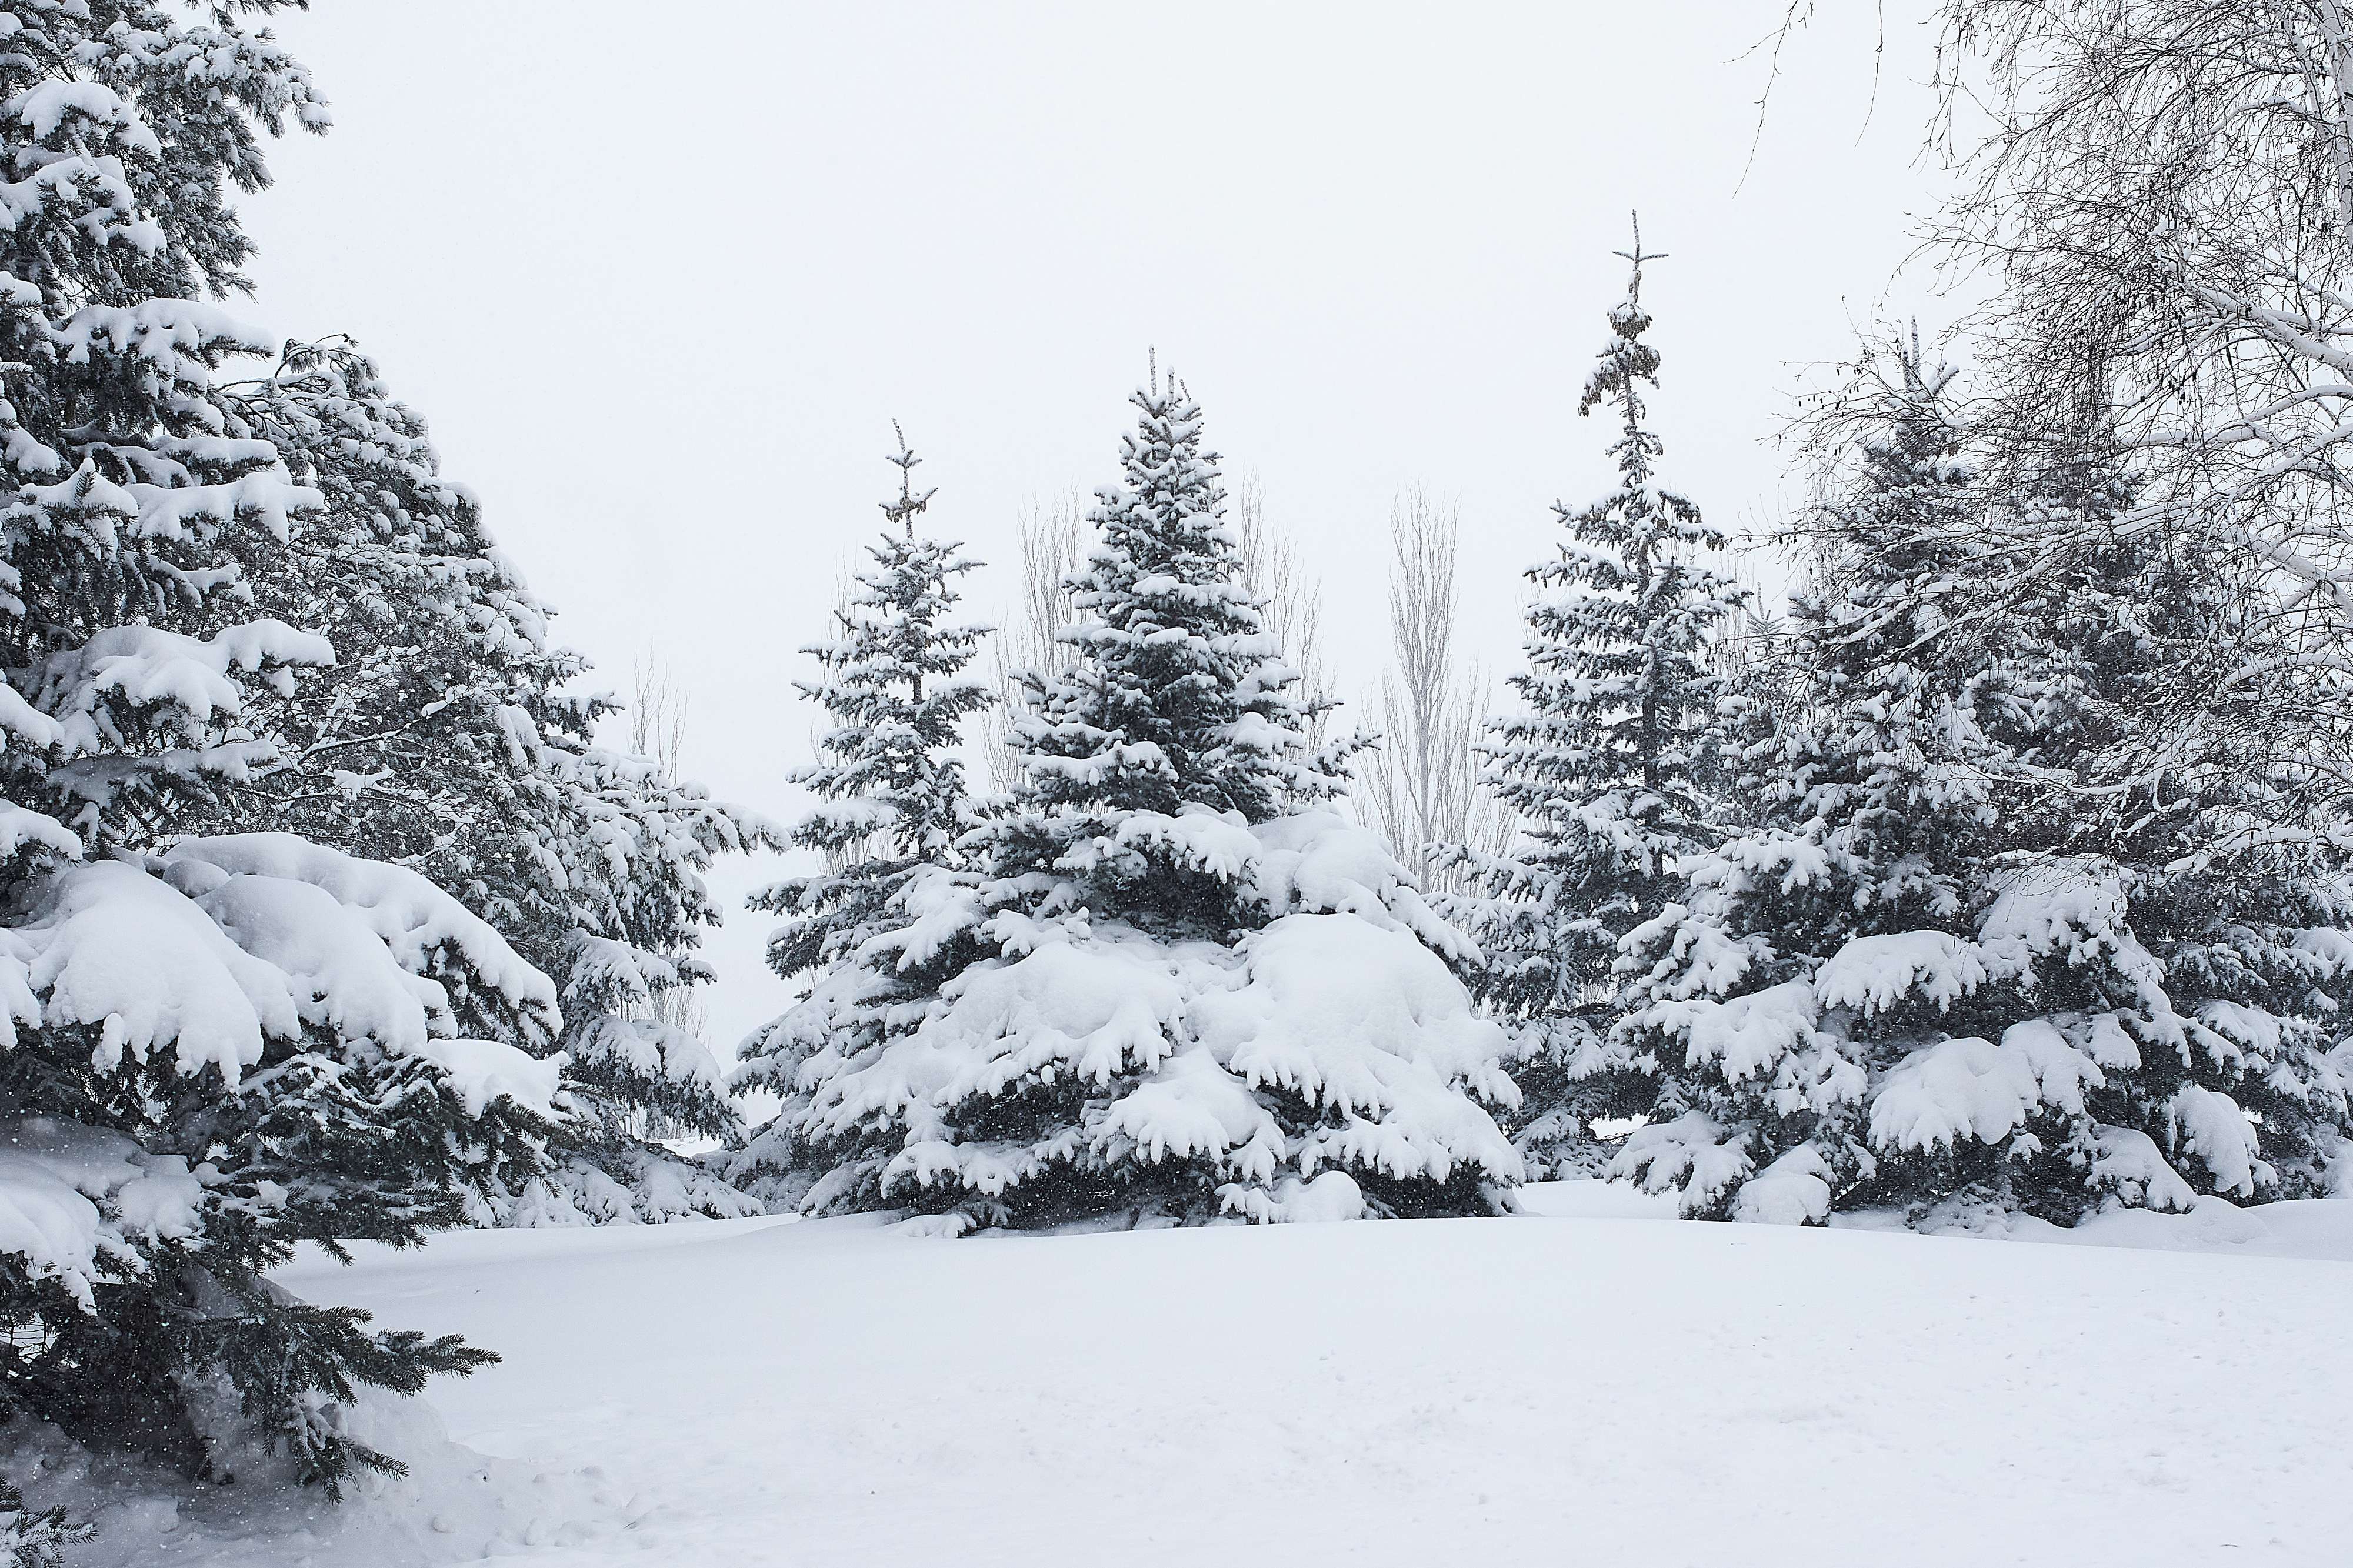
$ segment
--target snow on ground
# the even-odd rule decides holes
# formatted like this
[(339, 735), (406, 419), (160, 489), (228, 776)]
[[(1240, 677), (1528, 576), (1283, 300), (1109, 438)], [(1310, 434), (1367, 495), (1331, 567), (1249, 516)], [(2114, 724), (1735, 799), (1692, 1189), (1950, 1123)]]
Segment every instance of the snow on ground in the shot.
[[(456, 1439), (496, 1458), (471, 1482), (446, 1448), (418, 1485), (451, 1528), (443, 1535), (314, 1522), (311, 1542), (244, 1540), (215, 1557), (194, 1522), (141, 1563), (359, 1565), (476, 1559), (555, 1565), (1203, 1564), (1843, 1563), (2337, 1563), (2353, 1531), (2353, 1348), (2348, 1345), (2353, 1202), (2101, 1220), (2076, 1247), (1649, 1221), (1657, 1205), (1616, 1187), (1538, 1189), (1529, 1219), (1304, 1226), (954, 1241), (917, 1239), (871, 1222), (754, 1220), (598, 1230), (456, 1233), (406, 1255), (369, 1248), (351, 1269), (313, 1258), (283, 1275), (306, 1296), (364, 1305), (394, 1325), (459, 1330), (507, 1361), (431, 1395)], [(475, 1488), (470, 1512), (436, 1500), (450, 1486)]]

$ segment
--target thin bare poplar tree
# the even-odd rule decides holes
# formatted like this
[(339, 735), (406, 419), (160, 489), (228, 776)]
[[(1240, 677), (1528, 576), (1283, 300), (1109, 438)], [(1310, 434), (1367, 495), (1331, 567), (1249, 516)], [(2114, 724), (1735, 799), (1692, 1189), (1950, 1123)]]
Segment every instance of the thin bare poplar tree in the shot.
[[(633, 693), (628, 710), (631, 752), (656, 763), (666, 781), (679, 782), (691, 698), (667, 664), (653, 657), (639, 656), (633, 668)], [(628, 1014), (665, 1023), (701, 1041), (708, 1031), (708, 1010), (697, 985), (675, 984), (658, 990), (649, 1002), (632, 1005)], [(651, 1110), (630, 1112), (635, 1135), (651, 1139), (678, 1136), (691, 1131)]]
[(1267, 631), (1280, 640), (1285, 658), (1301, 675), (1297, 692), (1309, 717), (1309, 741), (1312, 751), (1324, 747), (1335, 702), (1333, 673), (1321, 643), (1321, 587), (1301, 565), (1293, 540), (1269, 524), (1264, 510), (1262, 488), (1253, 476), (1240, 479), (1232, 494), (1231, 513), (1240, 552), (1243, 584), (1262, 607)]
[(1434, 844), (1460, 845), (1492, 856), (1508, 849), (1516, 827), (1511, 814), (1480, 782), (1477, 750), (1493, 697), (1493, 683), (1473, 665), (1461, 663), (1458, 651), (1460, 510), (1414, 488), (1396, 498), (1391, 511), (1392, 571), (1389, 590), (1393, 667), (1381, 677), (1377, 704), (1384, 737), (1360, 766), (1356, 795), (1360, 816), (1389, 839), (1402, 863), (1417, 870), (1434, 891), (1455, 891), (1462, 874), (1458, 867), (1432, 867), (1429, 854)]
[(690, 698), (665, 663), (641, 655), (634, 667), (633, 699), (629, 708), (631, 752), (656, 763), (666, 779), (677, 783), (686, 733)]
[(1023, 672), (1054, 676), (1069, 668), (1069, 653), (1058, 637), (1073, 614), (1065, 583), (1081, 570), (1085, 555), (1087, 499), (1075, 488), (1050, 503), (1032, 501), (1020, 524), (1018, 598), (1009, 614), (1002, 617), (992, 648), (992, 679), (998, 699), (989, 710), (984, 756), (992, 786), (999, 794), (1010, 793), (1021, 783), (1021, 769), (1011, 727), (1024, 700)]

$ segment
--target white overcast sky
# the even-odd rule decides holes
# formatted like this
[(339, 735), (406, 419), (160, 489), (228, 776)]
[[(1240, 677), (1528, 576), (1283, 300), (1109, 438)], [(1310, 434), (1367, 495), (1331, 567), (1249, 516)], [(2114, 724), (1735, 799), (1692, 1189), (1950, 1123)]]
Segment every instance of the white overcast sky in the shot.
[[(1793, 497), (1771, 438), (1805, 367), (1839, 358), (1874, 313), (1938, 315), (1936, 302), (1897, 268), (1938, 182), (1917, 160), (1931, 52), (1913, 0), (1889, 0), (1887, 58), (1872, 110), (1874, 0), (1836, 0), (1792, 47), (1752, 172), (1741, 185), (1765, 64), (1746, 52), (1777, 20), (1781, 0), (1559, 0), (1539, 5), (720, 4), (720, 0), (324, 0), (278, 23), (332, 102), (337, 129), (275, 149), (276, 188), (244, 204), (260, 248), (248, 317), (280, 337), (352, 332), (430, 419), (448, 472), (481, 495), (494, 532), (616, 689), (642, 653), (665, 659), (692, 695), (686, 770), (725, 796), (789, 819), (813, 718), (792, 693), (840, 563), (877, 525), (894, 416), (925, 459), (936, 527), (1004, 566), (1025, 503), (1108, 481), (1148, 346), (1186, 376), (1231, 475), (1250, 474), (1322, 579), (1330, 646), (1353, 695), (1383, 662), (1386, 519), (1392, 494), (1415, 482), (1461, 504), (1472, 645), (1506, 668), (1516, 650), (1519, 569), (1550, 547), (1550, 501), (1600, 492), (1607, 429), (1573, 413), (1609, 306), (1622, 292), (1629, 209), (1641, 208), (1665, 388), (1654, 406), (1674, 482), (1727, 528), (1769, 527)], [(758, 959), (767, 919), (738, 910), (714, 944), (713, 1042), (723, 1050), (791, 996)], [(723, 866), (714, 883), (732, 908), (777, 864)], [(976, 612), (993, 619), (1010, 586), (1003, 569), (975, 578)]]

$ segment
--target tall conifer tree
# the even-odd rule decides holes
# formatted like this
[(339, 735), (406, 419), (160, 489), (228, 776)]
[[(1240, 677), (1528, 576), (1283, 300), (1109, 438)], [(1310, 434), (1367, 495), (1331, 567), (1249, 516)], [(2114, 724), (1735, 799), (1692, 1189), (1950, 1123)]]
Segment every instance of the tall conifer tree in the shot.
[(43, 1220), (12, 1229), (0, 1255), (0, 1413), (220, 1479), (297, 1478), (334, 1486), (356, 1466), (398, 1467), (353, 1436), (344, 1408), (367, 1387), (402, 1392), (488, 1359), (453, 1339), (368, 1330), (364, 1313), (304, 1304), (266, 1278), (301, 1242), (409, 1241), (459, 1216), (462, 1194), (533, 1176), (561, 1110), (554, 1062), (556, 989), (488, 924), (415, 873), (283, 833), (205, 837), (228, 796), (282, 757), (260, 720), (269, 704), (336, 659), (331, 641), (254, 602), (326, 504), (272, 441), (238, 428), (227, 368), (271, 346), (201, 297), (238, 291), (248, 244), (228, 202), (265, 182), (259, 135), (327, 121), (307, 74), (246, 16), (275, 6), (132, 4), (14, 6), (0, 62), (6, 215), (0, 251), (0, 1206)]
[(230, 432), (271, 445), (324, 504), (293, 522), (289, 551), (254, 563), (249, 585), (260, 607), (327, 634), (337, 655), (330, 667), (248, 709), (248, 722), (275, 742), (276, 756), (213, 804), (206, 826), (216, 832), (270, 826), (416, 869), (486, 915), (534, 965), (560, 979), (565, 1025), (558, 1040), (577, 1113), (564, 1125), (558, 1159), (521, 1191), (475, 1194), (474, 1216), (495, 1223), (562, 1223), (744, 1212), (740, 1194), (633, 1135), (645, 1116), (714, 1136), (737, 1125), (715, 1059), (703, 1041), (659, 1017), (658, 996), (712, 978), (697, 955), (702, 931), (721, 918), (702, 879), (713, 858), (773, 842), (767, 825), (643, 759), (595, 743), (611, 700), (578, 689), (588, 662), (552, 640), (550, 614), (492, 542), (473, 496), (444, 475), (421, 415), (395, 397), (375, 365), (345, 339), (288, 346), (270, 375), (224, 389)]
[(2265, 605), (2251, 563), (2174, 517), (2145, 512), (2109, 416), (2105, 378), (2094, 358), (2050, 433), (2038, 470), (2021, 476), (2016, 531), (2059, 567), (2032, 573), (2011, 612), (2002, 672), (1981, 704), (1986, 731), (2015, 756), (1980, 934), (1992, 970), (2016, 969), (2019, 1017), (1999, 1037), (2007, 1053), (2064, 1061), (2079, 1088), (2045, 1095), (1996, 1162), (1958, 1135), (1937, 1140), (1898, 1177), (2068, 1221), (2113, 1195), (2158, 1207), (2185, 1207), (2197, 1192), (2244, 1201), (2324, 1192), (2349, 1131), (2347, 1064), (2332, 1056), (2353, 989), (2346, 844), (2295, 799), (2307, 770), (2277, 742), (2316, 705), (2343, 700), (2341, 682), (2307, 676)]
[(1516, 1140), (1538, 1171), (1607, 1158), (1585, 1135), (1588, 1118), (1609, 1111), (1626, 1062), (1610, 1046), (1610, 1026), (1622, 1007), (1619, 942), (1675, 894), (1675, 860), (1716, 842), (1723, 813), (1715, 797), (1725, 743), (1715, 643), (1746, 595), (1703, 563), (1727, 542), (1687, 498), (1656, 481), (1664, 444), (1647, 426), (1643, 387), (1657, 388), (1661, 356), (1644, 339), (1652, 321), (1640, 301), (1644, 262), (1637, 225), (1626, 298), (1609, 311), (1610, 335), (1578, 403), (1581, 416), (1606, 404), (1618, 415), (1617, 489), (1583, 509), (1554, 508), (1569, 538), (1525, 574), (1536, 592), (1527, 613), (1527, 668), (1510, 679), (1523, 706), (1492, 721), (1484, 780), (1522, 822), (1523, 840), (1507, 855), (1488, 858), (1457, 846), (1443, 855), (1466, 871), (1470, 889), (1445, 906), (1479, 944), (1482, 959), (1465, 972), (1473, 990), (1514, 1032), (1525, 1104)]
[(1679, 1195), (1687, 1214), (1818, 1222), (1877, 1169), (1868, 1125), (1873, 1077), (1918, 1043), (1949, 1037), (1959, 1023), (1949, 1011), (1980, 984), (1969, 885), (1989, 847), (1994, 815), (1970, 689), (1969, 620), (1953, 613), (1984, 576), (1968, 556), (1977, 531), (1954, 526), (1978, 514), (1948, 405), (1949, 374), (1898, 354), (1894, 376), (1877, 385), (1851, 489), (1823, 505), (1818, 579), (1794, 602), (1785, 651), (1792, 696), (1778, 710), (1756, 709), (1741, 763), (1743, 831), (1683, 868), (1682, 896), (1629, 936), (1631, 1007), (1616, 1027), (1617, 1047), (1629, 1060), (1655, 1063), (1655, 1100), (1611, 1169)]
[(819, 740), (820, 762), (794, 774), (820, 802), (791, 832), (793, 845), (825, 860), (824, 869), (780, 882), (754, 896), (752, 907), (787, 917), (769, 941), (769, 963), (781, 977), (814, 976), (800, 1004), (753, 1037), (739, 1054), (737, 1087), (776, 1093), (786, 1110), (728, 1164), (731, 1176), (779, 1199), (797, 1199), (822, 1170), (862, 1170), (875, 1158), (856, 1135), (808, 1148), (802, 1117), (813, 1095), (838, 1075), (872, 1058), (884, 1041), (911, 1028), (942, 981), (975, 954), (969, 938), (915, 956), (902, 938), (913, 910), (961, 886), (962, 838), (972, 824), (959, 747), (965, 720), (996, 700), (988, 683), (966, 673), (989, 627), (955, 620), (961, 580), (981, 564), (961, 554), (962, 545), (915, 531), (936, 490), (914, 491), (912, 476), (920, 460), (900, 437), (898, 496), (881, 504), (886, 522), (828, 640), (803, 649), (818, 660), (820, 678), (797, 688), (834, 721)]

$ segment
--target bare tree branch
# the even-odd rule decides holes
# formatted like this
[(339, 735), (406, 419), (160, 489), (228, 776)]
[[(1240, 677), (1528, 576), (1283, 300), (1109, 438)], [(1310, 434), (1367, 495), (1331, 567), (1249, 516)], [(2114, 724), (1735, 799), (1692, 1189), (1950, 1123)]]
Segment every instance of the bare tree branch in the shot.
[(984, 754), (993, 789), (1001, 794), (1012, 792), (1021, 782), (1021, 763), (1014, 741), (1013, 723), (1028, 697), (1021, 677), (1025, 672), (1053, 676), (1069, 668), (1069, 650), (1057, 639), (1073, 614), (1066, 584), (1084, 564), (1088, 499), (1075, 488), (1050, 503), (1032, 502), (1020, 524), (1018, 597), (1010, 614), (1003, 617), (992, 646), (992, 676), (998, 696), (988, 715)]
[(1301, 565), (1293, 540), (1271, 527), (1265, 517), (1261, 488), (1253, 477), (1238, 482), (1232, 496), (1232, 514), (1242, 559), (1244, 585), (1262, 606), (1268, 630), (1281, 641), (1286, 659), (1301, 674), (1299, 691), (1310, 712), (1309, 750), (1319, 752), (1325, 742), (1331, 714), (1336, 704), (1331, 670), (1321, 644), (1321, 590)]
[(631, 752), (656, 763), (666, 778), (677, 783), (686, 731), (689, 697), (667, 665), (653, 657), (640, 656), (633, 667), (633, 698), (629, 710)]

